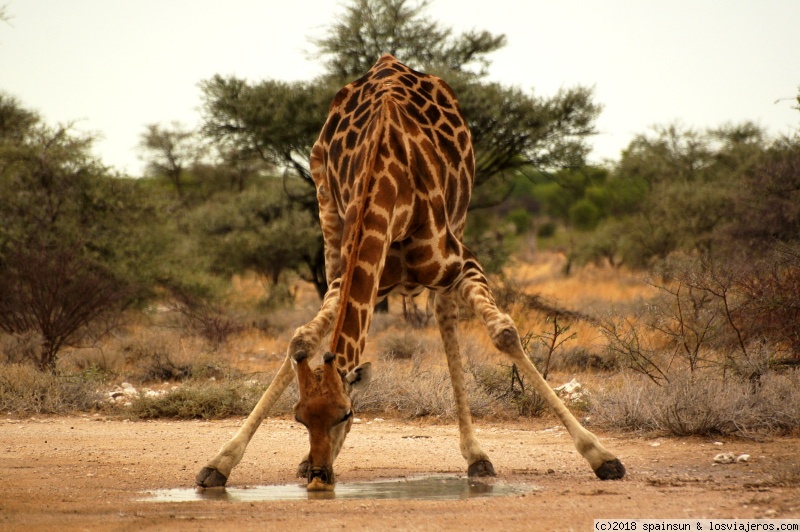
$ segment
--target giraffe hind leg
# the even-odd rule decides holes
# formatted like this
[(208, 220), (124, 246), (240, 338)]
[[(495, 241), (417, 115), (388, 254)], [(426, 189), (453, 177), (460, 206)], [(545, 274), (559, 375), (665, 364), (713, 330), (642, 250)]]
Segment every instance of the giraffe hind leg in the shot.
[(472, 424), (464, 375), (457, 339), (457, 328), (458, 308), (452, 294), (436, 294), (434, 308), (437, 324), (439, 328), (445, 350), (457, 411), (459, 427), (460, 445), (462, 455), (468, 462), (468, 477), (476, 477), (495, 476), (494, 468), (488, 456), (481, 448), (476, 438)]
[(481, 268), (475, 261), (468, 261), (465, 266), (465, 272), (457, 288), (463, 300), (482, 321), (496, 348), (507, 355), (517, 366), (542, 399), (550, 406), (568, 431), (578, 452), (585, 458), (599, 479), (606, 480), (622, 478), (625, 474), (625, 468), (617, 457), (604, 448), (596, 436), (582, 426), (548, 384), (524, 352), (516, 326), (509, 316), (498, 309)]

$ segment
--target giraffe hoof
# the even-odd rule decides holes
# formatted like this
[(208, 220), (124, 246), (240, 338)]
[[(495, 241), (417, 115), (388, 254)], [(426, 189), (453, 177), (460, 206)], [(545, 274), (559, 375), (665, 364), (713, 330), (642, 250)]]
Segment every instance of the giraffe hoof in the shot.
[(309, 473), (309, 462), (308, 460), (304, 460), (298, 465), (297, 476), (299, 478), (307, 478)]
[(195, 480), (197, 486), (205, 488), (224, 487), (227, 481), (227, 477), (214, 468), (204, 467), (197, 475)]
[(479, 477), (496, 476), (492, 463), (488, 460), (479, 460), (471, 464), (468, 468), (468, 477)]
[(615, 458), (615, 459), (606, 461), (598, 467), (595, 471), (597, 477), (602, 480), (615, 480), (623, 478), (626, 471), (624, 465), (619, 461), (621, 460)]

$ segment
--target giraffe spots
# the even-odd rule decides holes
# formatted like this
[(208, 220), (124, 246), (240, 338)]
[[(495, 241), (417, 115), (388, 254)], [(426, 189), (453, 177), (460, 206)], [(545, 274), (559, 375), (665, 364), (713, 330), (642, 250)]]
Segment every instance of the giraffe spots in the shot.
[(436, 138), (438, 147), (443, 153), (447, 161), (451, 162), (455, 166), (457, 166), (461, 158), (461, 153), (455, 142), (438, 130), (436, 130)]
[(422, 264), (428, 263), (433, 260), (434, 256), (433, 248), (427, 243), (423, 243), (406, 250), (404, 257), (411, 268)]
[(350, 165), (351, 161), (351, 154), (347, 153), (342, 158), (340, 166), (340, 175), (347, 179), (347, 180), (351, 179), (350, 171), (352, 170)]
[(453, 112), (449, 112), (445, 111), (444, 115), (447, 120), (454, 128), (458, 129), (463, 127), (463, 121), (462, 117), (458, 114)]
[(425, 265), (414, 268), (409, 272), (409, 277), (415, 282), (424, 286), (435, 286), (440, 272), (440, 265), (434, 261)]
[(462, 151), (466, 151), (468, 147), (470, 138), (469, 139), (469, 134), (464, 130), (460, 130), (456, 136), (456, 139), (459, 147)]
[(343, 150), (342, 146), (342, 142), (340, 138), (338, 139), (334, 139), (330, 144), (328, 148), (328, 158), (331, 163), (335, 166), (337, 165), (340, 159)]
[(399, 79), (406, 87), (413, 88), (415, 87), (417, 80), (414, 76), (408, 73), (407, 73), (400, 76)]
[(440, 110), (434, 105), (428, 105), (426, 109), (423, 111), (425, 115), (428, 119), (431, 124), (436, 125), (441, 118), (442, 114)]
[(434, 89), (434, 85), (431, 81), (427, 80), (422, 80), (419, 86), (420, 93), (421, 92), (430, 95)]
[[(343, 326), (341, 332), (344, 337), (355, 339), (359, 337), (360, 326), (359, 313), (357, 308), (352, 303), (348, 302), (345, 309), (345, 316)], [(344, 338), (340, 338), (340, 342), (345, 339)], [(352, 296), (352, 289), (351, 294)]]
[(321, 135), (324, 141), (329, 142), (337, 129), (342, 118), (341, 114), (337, 112), (332, 114), (328, 119), (324, 127), (323, 131)]
[(411, 120), (423, 126), (429, 124), (427, 117), (420, 110), (419, 106), (415, 105), (409, 105), (404, 107), (405, 112)]
[(383, 253), (384, 241), (376, 236), (369, 235), (363, 238), (359, 251), (359, 255), (358, 260), (364, 264), (375, 265), (379, 263)]
[(454, 137), (455, 136), (455, 132), (452, 127), (448, 124), (444, 123), (438, 126), (438, 130), (442, 132), (450, 137)]
[(435, 152), (429, 142), (422, 142), (418, 144), (411, 144), (411, 164), (409, 165), (412, 176), (414, 180), (415, 187), (418, 191), (427, 192), (436, 186), (431, 177), (431, 171), (424, 155), (420, 148), (424, 149), (427, 153), (435, 156)]
[(350, 287), (350, 298), (358, 303), (365, 304), (369, 303), (376, 280), (374, 275), (365, 269), (361, 265), (357, 265), (353, 271), (352, 283)]
[(400, 112), (399, 115), (400, 120), (398, 121), (401, 129), (405, 134), (414, 137), (418, 136), (420, 133), (420, 128), (417, 122), (411, 120), (409, 116), (404, 112)]
[(387, 168), (389, 174), (392, 178), (397, 180), (401, 179), (405, 179), (407, 174), (404, 168), (399, 165), (396, 161), (391, 161)]
[(357, 89), (350, 97), (346, 102), (344, 106), (343, 112), (348, 115), (351, 115), (356, 108), (358, 107), (359, 103), (359, 97), (362, 91)]
[(434, 227), (446, 227), (446, 220), (447, 222), (445, 207), (442, 195), (436, 195), (430, 198), (430, 211), (432, 218)]
[(441, 277), (438, 281), (437, 285), (444, 287), (449, 287), (453, 286), (460, 275), (462, 270), (462, 262), (452, 262), (446, 266), (443, 272)]
[(344, 87), (338, 91), (333, 100), (331, 104), (331, 109), (339, 107), (346, 97), (349, 95), (350, 91), (349, 87)]
[(390, 179), (383, 175), (377, 182), (375, 191), (373, 197), (375, 203), (387, 211), (391, 211), (395, 203), (397, 196), (397, 189)]
[(443, 103), (440, 104), (444, 107), (450, 108), (454, 106), (458, 106), (457, 99), (456, 95), (448, 84), (442, 80), (438, 80), (440, 81), (440, 89), (445, 93), (442, 95)]
[(422, 110), (428, 103), (428, 101), (423, 95), (416, 92), (412, 92), (409, 97), (411, 105), (412, 103), (418, 110)]
[(386, 78), (394, 75), (396, 71), (393, 69), (389, 68), (385, 68), (380, 70), (372, 75), (372, 78), (378, 80)]
[(446, 109), (452, 109), (452, 105), (449, 97), (446, 93), (442, 91), (438, 91), (436, 94), (436, 102), (441, 108)]
[(388, 144), (387, 149), (389, 149), (396, 160), (404, 167), (408, 167), (408, 160), (403, 135), (399, 129), (393, 125), (389, 125), (388, 130)]
[(326, 245), (325, 255), (332, 287), (347, 271), (349, 294), (342, 294), (334, 339), (338, 363), (343, 366), (357, 360), (364, 347), (375, 295), (386, 295), (393, 287), (400, 286), (412, 291), (421, 286), (449, 287), (467, 273), (461, 270), (471, 256), (460, 241), (474, 174), (474, 159), (469, 132), (452, 90), (438, 78), (413, 71), (390, 56), (383, 56), (369, 72), (337, 93), (328, 118), (312, 155), (312, 170), (315, 180), (326, 185), (330, 198), (320, 197), (320, 218)]
[(393, 254), (389, 254), (386, 258), (380, 281), (380, 287), (388, 286), (392, 287), (400, 283), (403, 270), (403, 264), (400, 256)]
[(470, 149), (465, 159), (467, 167), (467, 179), (462, 182), (467, 183), (470, 190), (473, 183), (475, 172), (475, 164), (474, 155)]
[(358, 136), (356, 132), (352, 130), (347, 132), (345, 139), (345, 149), (351, 150), (355, 148)]
[(391, 235), (396, 238), (399, 238), (399, 235), (405, 234), (407, 230), (407, 226), (410, 215), (408, 210), (404, 210), (399, 213), (395, 212), (394, 221), (393, 219), (391, 230)]

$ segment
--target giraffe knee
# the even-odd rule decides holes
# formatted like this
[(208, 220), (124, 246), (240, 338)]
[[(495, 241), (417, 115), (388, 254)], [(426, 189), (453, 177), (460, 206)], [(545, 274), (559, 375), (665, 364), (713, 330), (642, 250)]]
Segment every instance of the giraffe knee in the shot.
[(518, 332), (515, 326), (513, 324), (499, 330), (492, 335), (492, 339), (493, 343), (498, 350), (507, 353), (513, 351), (516, 346), (520, 345), (520, 340)]

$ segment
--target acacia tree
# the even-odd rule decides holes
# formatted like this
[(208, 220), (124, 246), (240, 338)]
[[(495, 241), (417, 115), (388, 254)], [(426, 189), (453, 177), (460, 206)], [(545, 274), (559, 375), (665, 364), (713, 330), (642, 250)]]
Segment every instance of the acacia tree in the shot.
[(151, 248), (148, 244), (134, 244), (148, 241), (144, 229), (140, 232), (131, 213), (145, 210), (135, 196), (132, 182), (114, 178), (91, 154), (93, 137), (76, 133), (69, 126), (49, 127), (8, 98), (0, 98), (0, 331), (11, 334), (36, 334), (41, 340), (39, 351), (31, 354), (38, 368), (54, 370), (59, 350), (81, 340), (92, 327), (114, 324), (112, 318), (135, 297), (134, 276), (147, 266), (142, 248)]
[(174, 187), (179, 200), (184, 200), (184, 181), (186, 172), (190, 167), (198, 162), (201, 157), (202, 150), (198, 142), (197, 134), (174, 121), (170, 127), (166, 127), (155, 124), (146, 125), (146, 131), (142, 134), (139, 146), (147, 163), (146, 173), (152, 177), (167, 179)]

